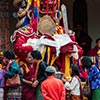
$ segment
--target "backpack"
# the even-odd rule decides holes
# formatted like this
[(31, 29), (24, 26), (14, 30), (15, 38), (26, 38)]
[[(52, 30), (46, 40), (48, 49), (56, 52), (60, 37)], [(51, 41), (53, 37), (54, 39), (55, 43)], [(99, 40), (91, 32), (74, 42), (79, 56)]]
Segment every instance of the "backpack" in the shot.
[(5, 82), (4, 77), (5, 74), (3, 69), (0, 69), (0, 87), (4, 87), (4, 80)]

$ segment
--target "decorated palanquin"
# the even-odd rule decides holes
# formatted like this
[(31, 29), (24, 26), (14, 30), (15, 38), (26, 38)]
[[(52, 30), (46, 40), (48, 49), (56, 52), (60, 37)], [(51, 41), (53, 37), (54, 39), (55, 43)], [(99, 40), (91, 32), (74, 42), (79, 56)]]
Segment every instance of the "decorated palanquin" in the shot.
[(16, 23), (16, 28), (17, 28), (14, 32), (11, 37), (11, 40), (13, 43), (15, 53), (19, 60), (19, 62), (23, 61), (24, 62), (27, 53), (33, 50), (39, 50), (42, 54), (43, 60), (45, 60), (48, 64), (53, 65), (57, 65), (60, 69), (61, 72), (65, 73), (66, 76), (70, 76), (69, 70), (70, 66), (70, 58), (73, 58), (74, 60), (74, 61), (79, 59), (82, 56), (83, 52), (83, 51), (79, 45), (75, 42), (75, 38), (74, 33), (73, 31), (68, 31), (66, 28), (66, 23), (68, 22), (62, 22), (64, 23), (64, 27), (62, 26), (60, 26), (60, 20), (62, 19), (66, 19), (64, 16), (64, 12), (62, 11), (60, 11), (60, 0), (14, 0), (13, 3), (14, 7), (18, 9), (17, 15), (18, 21), (17, 25)]

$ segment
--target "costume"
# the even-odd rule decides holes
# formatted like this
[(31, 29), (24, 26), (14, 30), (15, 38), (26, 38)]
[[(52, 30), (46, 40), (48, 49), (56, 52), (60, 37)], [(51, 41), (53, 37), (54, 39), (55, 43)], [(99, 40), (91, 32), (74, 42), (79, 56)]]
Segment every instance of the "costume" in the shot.
[(93, 90), (92, 93), (92, 100), (99, 100), (100, 98), (100, 72), (98, 68), (96, 67), (98, 66), (92, 65), (91, 69), (90, 67), (89, 76), (89, 80), (91, 84), (91, 89)]
[(65, 88), (63, 82), (61, 80), (57, 79), (53, 76), (48, 76), (48, 78), (43, 82), (42, 82), (41, 86), (42, 94), (44, 98), (44, 100), (65, 100)]
[[(45, 60), (49, 65), (53, 65), (55, 63), (61, 68), (61, 72), (65, 73), (66, 77), (69, 76), (70, 76), (69, 70), (70, 64), (70, 57), (72, 57), (76, 59), (78, 59), (82, 53), (82, 49), (80, 48), (79, 47), (76, 42), (71, 39), (70, 37), (67, 29), (59, 25), (60, 20), (62, 17), (62, 15), (60, 9), (60, 0), (14, 0), (15, 7), (17, 4), (18, 9), (22, 8), (23, 10), (20, 14), (18, 11), (18, 18), (22, 19), (23, 20), (22, 26), (15, 30), (13, 35), (11, 35), (11, 42), (13, 42), (14, 50), (15, 53), (20, 60), (25, 61), (25, 58), (28, 52), (30, 52), (34, 50), (40, 50), (43, 60)], [(30, 20), (29, 24), (25, 19), (27, 15)], [(65, 6), (63, 4), (62, 9), (66, 12)], [(30, 7), (31, 5), (33, 9), (29, 9)], [(25, 20), (27, 24), (23, 24)], [(23, 6), (24, 5), (25, 5), (24, 8), (26, 9), (23, 9)], [(65, 26), (67, 27), (68, 26), (64, 24), (64, 26)], [(67, 15), (63, 12), (62, 10), (63, 14)], [(67, 21), (63, 21), (66, 23), (67, 23)], [(62, 19), (66, 19), (68, 18), (64, 18)], [(67, 30), (66, 32), (64, 31)], [(24, 20), (23, 18), (24, 16)]]
[[(23, 82), (22, 91), (22, 100), (36, 100), (36, 95), (35, 97), (36, 93), (36, 88), (30, 86), (24, 83)], [(25, 64), (20, 67), (23, 68), (24, 72), (23, 79), (30, 80), (28, 81), (33, 81), (34, 79), (35, 72), (35, 68), (34, 64), (32, 68), (28, 63), (26, 64), (25, 62)]]

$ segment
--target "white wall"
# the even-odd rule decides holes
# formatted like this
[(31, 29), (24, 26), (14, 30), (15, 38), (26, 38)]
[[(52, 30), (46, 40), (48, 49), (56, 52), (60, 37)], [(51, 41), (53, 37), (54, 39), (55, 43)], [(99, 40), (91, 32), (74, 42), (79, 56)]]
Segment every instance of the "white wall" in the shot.
[[(100, 0), (86, 0), (88, 8), (88, 32), (91, 37), (93, 41), (92, 44), (92, 48), (95, 44), (95, 40), (100, 37)], [(68, 21), (70, 25), (70, 28), (72, 28), (73, 24), (72, 15), (73, 17), (72, 13), (73, 15), (72, 11), (73, 13), (73, 4), (74, 0), (65, 0), (66, 2), (67, 7), (68, 11)]]
[(88, 30), (89, 34), (92, 38), (93, 39), (92, 48), (95, 44), (95, 40), (100, 37), (100, 0), (87, 0), (88, 8)]

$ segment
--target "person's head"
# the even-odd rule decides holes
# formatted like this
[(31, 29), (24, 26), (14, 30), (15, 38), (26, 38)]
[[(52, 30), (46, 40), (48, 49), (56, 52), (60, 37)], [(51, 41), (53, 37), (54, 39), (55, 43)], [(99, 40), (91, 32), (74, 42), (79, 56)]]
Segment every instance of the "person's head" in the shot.
[(55, 67), (51, 66), (48, 66), (45, 71), (48, 77), (49, 76), (53, 75), (57, 72), (56, 71)]
[(42, 59), (42, 56), (40, 51), (36, 50), (35, 50), (31, 52), (31, 56), (33, 57), (33, 62), (37, 62), (37, 61)]
[(4, 59), (5, 63), (9, 61), (10, 60), (16, 59), (15, 58), (15, 54), (12, 50), (8, 50), (4, 52), (4, 57), (5, 61)]
[(8, 50), (4, 52), (4, 57), (5, 57), (10, 60), (11, 59), (15, 59), (15, 54), (12, 50)]
[(83, 59), (82, 57), (82, 67), (85, 68), (90, 68), (91, 67), (93, 63), (91, 59), (87, 56), (86, 55)]
[(31, 54), (31, 52), (29, 52), (26, 57), (26, 62), (32, 64), (33, 58)]
[(76, 75), (80, 76), (79, 75), (79, 66), (75, 64), (74, 64), (72, 65), (71, 66), (71, 75), (72, 77)]
[(96, 39), (96, 46), (99, 50), (100, 48), (100, 38)]
[(76, 34), (80, 32), (81, 30), (82, 32), (82, 25), (80, 24), (76, 24), (75, 29), (74, 29), (76, 33)]

